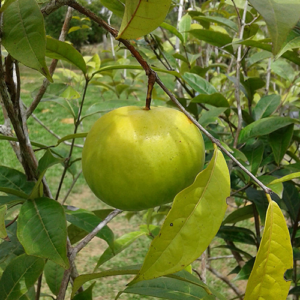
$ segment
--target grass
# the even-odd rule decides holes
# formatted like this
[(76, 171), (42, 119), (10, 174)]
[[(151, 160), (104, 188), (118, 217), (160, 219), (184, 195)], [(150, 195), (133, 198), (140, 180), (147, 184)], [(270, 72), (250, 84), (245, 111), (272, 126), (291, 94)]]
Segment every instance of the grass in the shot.
[[(73, 133), (73, 115), (60, 105), (65, 101), (58, 100), (58, 95), (49, 101), (41, 102), (34, 113), (46, 126), (62, 137)], [(88, 86), (83, 115), (90, 106), (101, 101), (126, 100), (134, 101), (143, 100), (146, 94), (146, 78), (143, 74), (137, 77), (134, 86), (136, 90), (127, 97), (125, 91), (118, 96), (110, 91), (104, 92), (103, 88), (95, 85)], [(142, 264), (151, 240), (146, 237), (142, 237), (120, 254), (101, 266), (100, 270), (117, 267)], [(105, 204), (101, 203), (90, 191), (81, 175), (65, 204), (92, 210), (107, 208)], [(96, 238), (78, 255), (77, 262), (79, 274), (92, 272), (100, 256), (107, 246), (103, 240)], [(94, 298), (98, 300), (107, 300), (114, 299), (118, 291), (124, 289), (126, 283), (130, 280), (131, 276), (111, 277), (98, 280), (94, 290)], [(40, 87), (43, 77), (37, 72), (21, 66), (21, 79), (22, 83), (21, 92), (22, 100), (28, 107), (32, 100), (32, 94)], [(138, 230), (140, 224), (145, 223), (143, 219), (143, 213), (139, 213), (128, 222), (124, 214), (117, 217), (109, 224), (117, 237), (129, 232)], [(58, 140), (32, 118), (28, 119), (28, 127), (31, 140), (47, 145), (55, 145)], [(7, 166), (21, 170), (21, 166), (16, 158), (12, 149), (8, 142), (0, 141), (1, 164)], [(54, 195), (58, 187), (63, 166), (56, 165), (47, 171), (46, 177), (50, 187)], [(226, 296), (228, 300), (235, 296), (228, 286), (211, 274), (207, 272), (207, 283)], [(236, 266), (233, 259), (212, 261), (212, 266), (225, 276)], [(108, 75), (101, 78), (104, 82), (117, 85), (121, 81), (129, 86), (133, 85), (133, 81), (129, 74), (126, 80), (122, 79), (119, 70), (112, 80)], [(63, 69), (68, 65), (59, 65), (63, 68), (58, 74), (62, 81), (57, 80), (56, 82), (69, 81), (70, 85), (80, 93), (84, 90), (82, 83), (71, 81), (63, 75)], [(84, 120), (79, 132), (87, 132), (93, 123), (101, 114), (97, 114)], [(73, 180), (73, 176), (69, 172), (65, 179), (60, 197), (61, 201)], [(156, 89), (153, 103), (163, 105), (168, 100), (161, 91)], [(136, 300), (153, 299), (153, 297), (144, 297), (137, 295), (129, 295), (123, 294), (120, 299), (129, 299)], [(172, 76), (161, 76), (163, 80), (170, 89), (174, 89), (174, 82)], [(229, 251), (213, 249), (211, 255), (214, 256), (230, 254)], [(81, 148), (74, 148), (73, 160), (81, 156)], [(68, 154), (69, 146), (62, 144), (57, 149)], [(80, 171), (81, 166), (80, 161), (74, 164), (74, 175)], [(212, 245), (221, 245), (222, 240), (215, 238)], [(200, 271), (200, 262), (195, 262), (192, 267)], [(37, 151), (36, 154), (39, 160), (45, 151)], [(69, 101), (75, 105), (78, 104), (78, 99)], [(3, 116), (0, 114), (0, 124), (3, 124)], [(244, 287), (244, 283), (237, 282), (238, 286)], [(76, 143), (83, 143), (83, 140), (77, 139)], [(48, 291), (44, 283), (43, 287)], [(230, 278), (235, 277), (231, 274)]]

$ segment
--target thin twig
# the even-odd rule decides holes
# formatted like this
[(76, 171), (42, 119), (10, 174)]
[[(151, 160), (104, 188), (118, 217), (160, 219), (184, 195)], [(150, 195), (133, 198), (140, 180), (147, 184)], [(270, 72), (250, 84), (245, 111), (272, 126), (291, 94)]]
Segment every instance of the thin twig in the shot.
[(179, 108), (200, 130), (203, 134), (204, 134), (223, 151), (226, 155), (230, 157), (232, 161), (233, 161), (255, 182), (263, 189), (265, 193), (269, 194), (273, 191), (271, 189), (267, 187), (261, 182), (250, 172), (228, 151), (223, 147), (219, 140), (215, 138), (202, 126), (190, 115), (176, 98), (164, 85), (159, 78), (158, 76), (156, 81), (158, 84), (165, 92), (170, 98)]
[(240, 300), (243, 300), (243, 293), (232, 283), (231, 282), (227, 277), (218, 272), (213, 268), (211, 266), (207, 266), (207, 269), (213, 274), (217, 277), (224, 282), (233, 290)]
[(38, 279), (37, 286), (37, 288), (35, 296), (35, 300), (39, 300), (40, 298), (41, 290), (42, 282), (43, 274), (41, 274)]
[(80, 170), (80, 171), (74, 179), (71, 185), (64, 198), (62, 202), (62, 206), (64, 204), (72, 190), (78, 179), (82, 173), (82, 170)]
[(116, 209), (110, 213), (101, 223), (99, 223), (97, 227), (96, 226), (92, 232), (91, 232), (86, 236), (74, 247), (72, 251), (72, 255), (73, 257), (87, 245), (97, 234), (101, 229), (115, 217), (119, 214), (123, 212), (122, 210)]
[[(238, 124), (237, 129), (235, 133), (235, 136), (233, 146), (235, 148), (237, 148), (238, 140), (240, 132), (242, 128), (242, 111), (241, 107), (240, 86), (240, 70), (242, 58), (242, 52), (243, 46), (239, 44), (238, 49), (236, 67), (236, 73), (235, 92), (235, 96), (237, 104), (238, 120)], [(244, 34), (245, 22), (248, 4), (248, 0), (246, 0), (245, 3), (243, 17), (241, 21), (240, 26), (239, 39), (242, 40)]]
[[(68, 157), (65, 162), (64, 170), (63, 171), (59, 184), (55, 199), (58, 200), (59, 196), (62, 186), (65, 176), (70, 165), (71, 155), (72, 157), (75, 142), (75, 138), (73, 138), (71, 144)], [(78, 113), (77, 120), (76, 120), (73, 133), (76, 134), (78, 129), (81, 122), (81, 115), (84, 102), (88, 86), (89, 82), (90, 81), (86, 78), (81, 102)]]
[[(62, 138), (58, 135), (44, 124), (36, 115), (32, 113), (32, 115), (31, 115), (34, 120), (38, 123), (47, 131), (52, 135), (58, 139), (59, 140)], [(81, 144), (74, 144), (74, 147), (81, 148), (83, 148), (83, 145)], [(66, 145), (71, 146), (72, 143), (71, 143), (67, 141), (62, 142)]]

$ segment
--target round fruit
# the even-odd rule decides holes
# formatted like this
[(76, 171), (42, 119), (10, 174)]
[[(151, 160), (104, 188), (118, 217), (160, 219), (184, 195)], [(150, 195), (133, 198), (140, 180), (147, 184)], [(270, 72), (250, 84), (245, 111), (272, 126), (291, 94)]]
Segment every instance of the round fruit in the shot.
[(203, 168), (205, 152), (203, 139), (200, 131), (181, 111), (164, 107), (157, 107), (147, 111), (140, 107), (129, 106), (119, 108), (108, 113), (97, 120), (88, 134), (82, 153), (82, 163), (83, 173), (87, 182), (94, 194), (104, 202), (116, 208), (133, 211), (151, 208), (171, 202), (177, 193), (192, 183), (197, 175)]

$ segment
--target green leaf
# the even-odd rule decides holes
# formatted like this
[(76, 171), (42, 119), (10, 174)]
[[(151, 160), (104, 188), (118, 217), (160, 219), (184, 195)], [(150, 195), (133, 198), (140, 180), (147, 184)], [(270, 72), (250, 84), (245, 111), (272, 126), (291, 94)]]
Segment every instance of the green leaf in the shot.
[(214, 45), (212, 46), (223, 47), (225, 51), (226, 49), (230, 54), (234, 54), (233, 48), (231, 44), (232, 44), (232, 38), (228, 35), (217, 31), (198, 29), (191, 29), (193, 30), (188, 31), (198, 39), (206, 42), (209, 44)]
[(228, 107), (230, 106), (226, 98), (220, 93), (213, 93), (213, 94), (206, 95), (208, 94), (200, 94), (192, 99), (191, 103), (203, 103), (208, 104), (212, 106), (219, 107)]
[(223, 112), (227, 110), (227, 107), (215, 107), (208, 105), (205, 106), (209, 109), (208, 111), (204, 110), (202, 110), (201, 116), (200, 116), (198, 121), (201, 125), (205, 127), (207, 125), (211, 123), (215, 123), (218, 116), (222, 114)]
[(181, 19), (178, 25), (179, 32), (182, 34), (183, 38), (183, 44), (187, 44), (186, 43), (188, 39), (188, 31), (190, 30), (191, 24), (191, 18), (189, 14), (185, 14)]
[(294, 27), (299, 19), (300, 13), (300, 4), (298, 0), (289, 0), (288, 2), (285, 0), (248, 0), (251, 4), (261, 15), (264, 19), (267, 25), (270, 35), (272, 39), (273, 47), (273, 53), (276, 54), (279, 52), (287, 37), (292, 28)]
[(0, 10), (0, 12), (2, 12), (6, 10), (9, 6), (10, 4), (16, 1), (17, 0), (5, 0), (5, 1)]
[(73, 46), (68, 43), (57, 40), (51, 37), (47, 36), (46, 45), (46, 56), (47, 56), (54, 59), (60, 59), (68, 62), (79, 68), (85, 75), (87, 70), (86, 64), (82, 56)]
[(269, 52), (264, 50), (265, 51), (260, 51), (255, 53), (248, 59), (247, 60), (247, 65), (249, 68), (255, 64), (264, 60), (272, 57), (272, 53)]
[(1, 300), (17, 300), (31, 288), (34, 284), (42, 272), (44, 267), (44, 260), (40, 258), (26, 255), (27, 254), (22, 254), (11, 261), (9, 265), (5, 269), (0, 280), (0, 290)]
[(241, 208), (238, 208), (228, 215), (222, 223), (222, 225), (229, 224), (234, 224), (241, 221), (248, 219), (253, 217), (253, 205), (248, 205)]
[(293, 134), (294, 124), (291, 124), (287, 126), (279, 129), (275, 131), (270, 134), (268, 140), (273, 152), (274, 158), (277, 165), (279, 165), (283, 158), (286, 152), (290, 145)]
[(125, 9), (124, 3), (121, 3), (125, 1), (113, 0), (100, 0), (100, 3), (111, 11), (113, 12), (113, 14), (119, 17), (122, 17), (124, 13)]
[(0, 260), (1, 268), (3, 268), (9, 264), (11, 260), (15, 258), (15, 257), (24, 253), (24, 250), (22, 246), (17, 238), (16, 234), (17, 228), (17, 222), (15, 222), (6, 229), (7, 231), (9, 242), (8, 240), (4, 240), (0, 245)]
[(268, 118), (261, 119), (254, 122), (249, 125), (248, 125), (241, 130), (239, 138), (239, 143), (243, 143), (247, 141), (249, 139), (253, 137), (256, 137), (266, 135), (288, 125), (298, 122), (296, 119), (294, 119), (287, 117), (266, 117)]
[(7, 206), (5, 205), (1, 205), (0, 208), (0, 237), (1, 239), (5, 239), (8, 238), (8, 237), (5, 225), (5, 217), (7, 209)]
[(249, 163), (249, 167), (248, 167), (253, 175), (257, 175), (256, 174), (260, 165), (262, 161), (264, 150), (264, 145), (262, 141), (260, 140), (258, 140), (253, 143), (252, 139), (251, 141), (250, 139), (248, 144), (247, 142), (246, 145), (242, 148), (242, 152), (244, 153), (247, 158)]
[[(22, 198), (27, 198), (28, 196), (31, 192), (34, 186), (34, 182), (28, 182), (25, 174), (21, 173), (21, 172), (14, 169), (3, 166), (0, 166), (0, 190), (4, 192), (9, 193), (9, 192)], [(13, 193), (14, 190), (17, 193)], [(7, 192), (5, 190), (6, 188)]]
[(296, 222), (298, 213), (300, 206), (300, 199), (299, 192), (295, 186), (292, 182), (285, 182), (284, 184), (284, 188), (283, 192), (282, 199), (286, 206), (288, 210), (290, 216), (293, 221)]
[(300, 48), (300, 38), (299, 33), (297, 33), (293, 31), (291, 31), (284, 45), (280, 51), (277, 55), (276, 58), (278, 58), (283, 55), (286, 51), (295, 49)]
[[(217, 232), (220, 226), (226, 210), (227, 205), (225, 199), (229, 196), (230, 190), (230, 180), (227, 166), (224, 158), (221, 152), (216, 149), (212, 158), (206, 169), (199, 173), (193, 184), (176, 195), (171, 209), (167, 216), (159, 234), (152, 242), (142, 267), (138, 275), (132, 283), (144, 280), (151, 279), (178, 271), (184, 268), (200, 256), (210, 243)], [(217, 190), (215, 186), (219, 187)]]
[(288, 230), (285, 219), (281, 211), (276, 202), (271, 201), (268, 208), (264, 232), (256, 258), (255, 263), (248, 282), (244, 300), (260, 299), (259, 298), (267, 300), (285, 300), (288, 294), (291, 281), (285, 282), (284, 275), (287, 270), (293, 267), (293, 253)]
[(265, 221), (265, 217), (268, 206), (268, 202), (264, 192), (263, 191), (259, 191), (253, 188), (249, 188), (246, 190), (246, 194), (248, 198), (248, 199), (254, 203), (259, 214), (261, 221), (263, 222)]
[(118, 293), (116, 299), (120, 298), (120, 295), (124, 293), (129, 294), (135, 294), (139, 295), (152, 296), (156, 298), (160, 298), (174, 300), (186, 300), (195, 299), (212, 300), (216, 299), (214, 295), (209, 294), (202, 288), (191, 283), (182, 281), (176, 279), (170, 278), (165, 278), (160, 278), (139, 282), (128, 287), (123, 291)]
[(38, 166), (39, 171), (42, 172), (46, 170), (52, 166), (56, 164), (61, 163), (65, 160), (64, 159), (59, 157), (56, 155), (54, 155), (50, 149), (47, 149), (42, 157), (39, 161)]
[(179, 38), (182, 43), (184, 43), (184, 39), (182, 34), (173, 26), (167, 23), (164, 22), (160, 24), (160, 28), (161, 27), (167, 30), (171, 33)]
[(254, 257), (247, 261), (246, 263), (241, 269), (237, 275), (234, 279), (234, 281), (241, 280), (246, 280), (248, 279), (253, 268), (254, 262), (255, 262), (255, 258)]
[(59, 265), (55, 263), (50, 260), (48, 260), (45, 266), (44, 270), (44, 274), (46, 281), (46, 282), (52, 293), (56, 296), (58, 295), (61, 284), (63, 278), (64, 272), (64, 268), (63, 268)]
[(255, 120), (259, 120), (259, 119), (268, 117), (274, 112), (275, 112), (280, 103), (281, 99), (280, 95), (274, 94), (273, 95), (263, 96), (256, 105), (254, 109), (253, 110), (253, 116)]
[(248, 253), (240, 249), (235, 246), (227, 245), (222, 245), (220, 246), (213, 247), (215, 248), (226, 249), (237, 252), (245, 256), (245, 258), (250, 259), (253, 257)]
[(271, 63), (271, 70), (278, 75), (284, 79), (290, 82), (290, 84), (294, 80), (296, 73), (290, 63), (289, 64), (286, 60), (280, 59), (279, 59)]
[[(259, 41), (249, 39), (247, 40), (246, 40), (238, 42), (237, 43), (244, 45), (261, 49), (271, 52), (272, 52), (272, 46), (268, 43), (268, 39), (262, 40), (257, 40)], [(299, 55), (298, 55), (292, 51), (287, 51), (281, 56), (293, 62), (298, 65), (300, 65), (300, 60)]]
[(100, 257), (94, 270), (94, 271), (100, 266), (104, 263), (112, 258), (124, 250), (132, 244), (135, 240), (144, 235), (146, 235), (146, 232), (138, 231), (134, 231), (136, 232), (131, 232), (124, 235), (114, 241), (114, 248), (113, 246), (114, 251), (113, 252), (111, 248), (107, 248)]
[(207, 81), (203, 78), (196, 74), (186, 72), (183, 77), (186, 82), (197, 92), (201, 94), (205, 94), (210, 95), (216, 93), (217, 93), (217, 91), (214, 86), (213, 86)]
[(116, 39), (122, 38), (125, 39), (135, 39), (145, 35), (149, 33), (158, 27), (164, 20), (169, 10), (171, 0), (155, 0), (151, 1), (145, 0), (126, 0), (125, 10), (120, 30), (118, 35)]
[[(74, 211), (68, 210), (66, 210), (66, 215), (67, 221), (76, 226), (88, 232), (91, 232), (102, 220), (90, 211), (82, 209), (78, 209)], [(105, 226), (98, 232), (96, 236), (106, 241), (111, 248), (113, 249), (114, 245), (114, 235), (110, 228), (107, 226)]]
[(95, 282), (93, 283), (85, 290), (74, 296), (76, 297), (72, 298), (75, 300), (93, 300), (93, 288), (95, 284)]
[(3, 13), (3, 24), (2, 39), (3, 45), (10, 54), (16, 59), (25, 65), (29, 67), (37, 70), (49, 80), (52, 82), (52, 79), (45, 62), (46, 40), (44, 24), (44, 19), (36, 0), (17, 0), (12, 3), (9, 6)]
[[(76, 292), (81, 286), (87, 282), (92, 280), (110, 276), (123, 275), (133, 275), (137, 274), (140, 269), (141, 265), (135, 265), (133, 266), (129, 266), (110, 269), (99, 273), (94, 273), (81, 275), (75, 278), (73, 285), (73, 288), (71, 298), (73, 298)], [(174, 274), (166, 275), (166, 277), (175, 279), (191, 283), (204, 289), (210, 294), (212, 294), (211, 289), (197, 278), (185, 270), (180, 271)]]
[(234, 31), (238, 32), (238, 28), (237, 24), (229, 19), (223, 17), (213, 16), (198, 16), (193, 18), (193, 19), (199, 21), (205, 21), (215, 23), (228, 27)]
[(56, 146), (57, 146), (61, 143), (68, 140), (78, 138), (86, 138), (88, 133), (78, 133), (74, 134), (71, 134), (67, 135), (62, 138), (58, 140)]
[(251, 245), (256, 245), (256, 242), (254, 238), (255, 237), (254, 233), (250, 230), (245, 228), (233, 226), (221, 226), (217, 234), (217, 237), (230, 241), (243, 243)]
[(63, 208), (57, 201), (45, 197), (26, 201), (21, 208), (18, 220), (18, 230), (17, 235), (27, 254), (49, 259), (67, 269), (69, 266), (69, 262), (67, 256), (67, 234), (65, 214)]

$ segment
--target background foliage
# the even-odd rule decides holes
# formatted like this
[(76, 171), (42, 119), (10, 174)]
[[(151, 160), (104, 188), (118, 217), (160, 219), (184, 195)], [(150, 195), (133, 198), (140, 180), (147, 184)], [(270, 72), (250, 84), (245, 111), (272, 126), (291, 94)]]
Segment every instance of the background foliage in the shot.
[[(6, 0), (3, 9), (3, 58), (0, 73), (2, 105), (3, 112), (0, 116), (1, 163), (0, 170), (0, 266), (2, 274), (0, 284), (0, 299), (37, 299), (42, 296), (63, 299), (67, 287), (62, 284), (68, 275), (73, 279), (66, 297), (85, 299), (111, 299), (117, 295), (122, 299), (151, 299), (155, 297), (169, 299), (258, 299), (298, 299), (300, 292), (298, 267), (300, 240), (298, 225), (300, 214), (299, 182), (300, 168), (299, 148), (300, 136), (299, 122), (300, 4), (295, 0), (288, 5), (283, 1), (238, 0), (234, 1), (173, 1), (165, 21), (153, 32), (130, 41), (135, 49), (159, 76), (165, 87), (172, 91), (186, 111), (205, 128), (210, 137), (204, 134), (207, 164), (225, 165), (224, 161), (216, 157), (215, 143), (227, 150), (238, 162), (224, 155), (228, 166), (222, 168), (222, 175), (209, 173), (219, 179), (229, 168), (231, 187), (225, 219), (220, 211), (216, 237), (203, 234), (203, 238), (193, 239), (197, 219), (190, 228), (192, 237), (184, 241), (194, 249), (207, 241), (210, 245), (185, 262), (184, 269), (174, 274), (153, 274), (149, 277), (166, 276), (114, 288), (121, 275), (125, 276), (121, 283), (126, 284), (135, 275), (146, 278), (140, 270), (150, 242), (164, 228), (162, 224), (170, 209), (170, 204), (144, 212), (124, 213), (97, 232), (99, 251), (88, 245), (74, 260), (78, 268), (68, 269), (72, 258), (70, 250), (75, 251), (80, 243), (113, 210), (98, 201), (88, 192), (81, 174), (81, 153), (86, 133), (97, 118), (110, 110), (127, 105), (143, 106), (149, 81), (134, 54), (130, 55), (123, 42), (112, 41), (113, 47), (107, 52), (111, 37), (91, 19), (92, 15), (73, 11), (66, 40), (74, 45), (80, 53), (68, 43), (63, 43), (40, 34), (41, 38), (30, 38), (44, 26), (47, 34), (58, 39), (68, 9), (62, 6), (44, 18), (40, 12), (44, 12), (54, 3), (46, 1), (38, 4), (33, 0)], [(81, 5), (107, 21), (112, 11), (111, 24), (119, 29), (124, 10), (122, 1), (79, 1)], [(152, 95), (152, 105), (176, 106), (156, 83)], [(38, 102), (44, 76), (53, 81)], [(46, 66), (50, 65), (52, 59), (60, 59), (52, 78)], [(26, 39), (20, 39), (14, 30), (24, 23)], [(229, 195), (224, 187), (220, 193), (221, 201)], [(267, 285), (266, 277), (278, 283), (276, 287)], [(169, 215), (178, 215), (180, 210), (173, 206)], [(201, 203), (213, 201), (217, 197), (206, 197)], [(209, 214), (212, 204), (202, 209)], [(17, 7), (21, 8), (21, 15), (14, 12)], [(111, 287), (106, 286), (110, 279), (114, 281)], [(47, 184), (41, 180), (46, 173)], [(214, 222), (216, 218), (210, 217), (207, 222)], [(268, 187), (274, 192), (269, 196)], [(241, 170), (244, 165), (248, 173)], [(29, 17), (24, 13), (30, 11)]]

